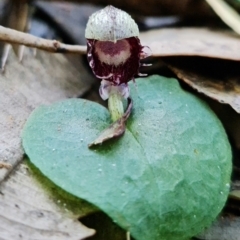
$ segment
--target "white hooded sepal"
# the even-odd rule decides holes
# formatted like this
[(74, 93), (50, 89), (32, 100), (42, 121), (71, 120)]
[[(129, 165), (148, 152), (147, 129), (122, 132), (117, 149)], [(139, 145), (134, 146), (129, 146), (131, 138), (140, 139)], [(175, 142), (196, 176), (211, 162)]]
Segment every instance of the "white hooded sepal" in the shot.
[(85, 34), (86, 39), (93, 39), (103, 41), (110, 41), (115, 42), (122, 39), (133, 37), (139, 37), (139, 30), (137, 25), (130, 15), (123, 11), (110, 5), (103, 9), (98, 11), (90, 16), (86, 27)]

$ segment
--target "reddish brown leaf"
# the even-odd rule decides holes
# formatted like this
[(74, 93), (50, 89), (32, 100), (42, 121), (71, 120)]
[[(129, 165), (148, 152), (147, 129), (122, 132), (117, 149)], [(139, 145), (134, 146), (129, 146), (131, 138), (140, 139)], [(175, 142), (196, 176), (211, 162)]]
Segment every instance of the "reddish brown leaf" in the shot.
[(101, 145), (102, 143), (107, 141), (121, 136), (124, 134), (126, 127), (126, 125), (125, 124), (130, 115), (132, 110), (133, 102), (131, 98), (128, 98), (128, 105), (127, 109), (122, 118), (121, 118), (102, 131), (98, 137), (91, 143), (87, 146), (90, 148), (97, 145)]

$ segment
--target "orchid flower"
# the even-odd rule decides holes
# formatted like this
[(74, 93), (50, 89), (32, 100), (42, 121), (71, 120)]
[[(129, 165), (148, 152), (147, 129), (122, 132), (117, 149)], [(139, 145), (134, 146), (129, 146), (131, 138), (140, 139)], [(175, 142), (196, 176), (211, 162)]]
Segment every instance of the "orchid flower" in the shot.
[(90, 16), (85, 32), (85, 36), (87, 40), (87, 56), (89, 64), (96, 77), (102, 80), (99, 92), (102, 99), (107, 100), (112, 93), (116, 93), (125, 98), (129, 98), (129, 91), (128, 82), (134, 79), (135, 76), (141, 76), (145, 75), (138, 72), (141, 65), (140, 60), (149, 56), (150, 55), (150, 51), (148, 47), (143, 47), (140, 42), (139, 37), (139, 30), (137, 25), (130, 15), (123, 11), (112, 6), (108, 6)]

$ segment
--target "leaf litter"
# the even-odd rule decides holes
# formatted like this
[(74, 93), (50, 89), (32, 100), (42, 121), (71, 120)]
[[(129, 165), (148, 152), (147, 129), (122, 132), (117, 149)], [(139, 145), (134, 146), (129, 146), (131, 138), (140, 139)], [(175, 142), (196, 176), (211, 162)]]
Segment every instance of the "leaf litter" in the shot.
[(163, 29), (151, 30), (140, 34), (140, 38), (143, 45), (149, 46), (152, 51), (152, 56), (155, 57), (178, 56), (199, 56), (213, 58), (225, 59), (232, 60), (236, 60), (240, 61), (240, 38), (238, 35), (226, 30), (212, 30), (205, 28), (173, 28), (169, 29)]
[[(167, 41), (165, 41), (163, 45), (162, 44), (159, 39), (159, 44), (154, 44), (155, 39), (153, 39), (152, 45), (153, 55), (156, 57), (161, 56), (159, 57), (166, 56), (176, 56), (178, 59), (178, 56), (200, 56), (210, 58), (216, 58), (234, 60), (240, 60), (239, 55), (239, 38), (234, 34), (226, 34), (221, 31), (217, 32), (209, 30), (205, 32), (208, 36), (209, 41), (205, 42), (205, 44), (203, 40), (203, 45), (201, 45), (201, 41), (204, 37), (203, 31), (199, 29), (194, 29), (197, 30), (192, 32), (192, 36), (187, 36), (189, 37), (189, 41), (182, 40), (179, 45), (178, 41), (174, 43), (173, 40), (179, 38), (180, 41), (181, 37), (173, 34), (171, 38), (167, 38), (169, 36), (165, 36)], [(172, 29), (163, 29), (158, 31), (163, 33), (170, 34)], [(214, 82), (209, 79), (209, 85), (212, 85), (212, 90), (215, 91), (214, 87), (215, 85), (211, 83)], [(150, 31), (153, 32), (151, 37), (155, 38), (155, 31)], [(226, 95), (225, 103), (228, 103), (226, 99), (232, 98)], [(179, 33), (182, 30), (184, 31), (188, 29), (179, 29), (178, 28)], [(217, 86), (216, 87), (221, 94), (221, 90), (218, 89), (221, 86)], [(183, 68), (178, 68), (179, 71), (185, 71), (181, 69)], [(158, 45), (163, 46), (162, 50)], [(201, 89), (207, 86), (200, 86)], [(199, 76), (195, 72), (196, 78)], [(234, 85), (235, 84), (234, 80), (231, 84)], [(192, 46), (190, 43), (192, 38)], [(221, 50), (221, 42), (223, 48)], [(212, 59), (213, 62), (216, 59)], [(237, 41), (235, 41), (235, 36), (236, 38)], [(209, 37), (212, 36), (212, 39)], [(218, 100), (221, 102), (221, 99)], [(221, 39), (221, 41), (217, 40)], [(207, 32), (210, 31), (211, 33)], [(208, 90), (205, 91), (208, 92)]]
[(172, 71), (176, 74), (178, 78), (186, 83), (194, 89), (201, 93), (202, 93), (211, 98), (225, 104), (229, 104), (236, 112), (240, 113), (240, 78), (239, 80), (240, 72), (240, 62), (236, 61), (227, 61), (214, 59), (200, 58), (191, 58), (181, 58), (175, 59), (171, 58), (167, 58), (163, 60)]

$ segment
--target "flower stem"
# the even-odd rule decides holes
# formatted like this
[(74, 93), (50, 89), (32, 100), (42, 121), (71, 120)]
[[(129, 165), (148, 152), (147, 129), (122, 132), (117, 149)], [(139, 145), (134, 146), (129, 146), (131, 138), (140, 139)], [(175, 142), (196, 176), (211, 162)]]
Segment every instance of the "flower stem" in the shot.
[(122, 96), (116, 91), (112, 91), (109, 96), (108, 103), (108, 107), (111, 117), (112, 121), (114, 122), (120, 119), (124, 114), (124, 110), (122, 100)]

